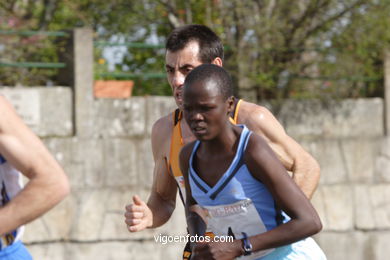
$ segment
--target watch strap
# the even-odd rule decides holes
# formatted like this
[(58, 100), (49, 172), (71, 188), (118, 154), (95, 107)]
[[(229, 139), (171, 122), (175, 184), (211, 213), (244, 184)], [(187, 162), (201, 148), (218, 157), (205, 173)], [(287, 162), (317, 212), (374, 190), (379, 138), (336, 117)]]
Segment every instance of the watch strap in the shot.
[(241, 239), (242, 241), (242, 245), (244, 252), (244, 256), (252, 254), (252, 245), (249, 240), (247, 234), (244, 232), (242, 232), (243, 238)]

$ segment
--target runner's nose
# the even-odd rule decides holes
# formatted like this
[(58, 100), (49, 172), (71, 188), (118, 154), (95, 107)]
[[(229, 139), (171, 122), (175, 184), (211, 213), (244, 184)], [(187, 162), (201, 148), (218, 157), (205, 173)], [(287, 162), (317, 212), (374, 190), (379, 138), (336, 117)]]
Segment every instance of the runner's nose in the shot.
[(184, 83), (185, 78), (183, 74), (179, 72), (176, 72), (172, 80), (172, 84), (174, 88), (176, 88), (182, 86)]
[(196, 111), (194, 111), (192, 115), (192, 120), (196, 121), (200, 121), (203, 120), (203, 115), (200, 113)]

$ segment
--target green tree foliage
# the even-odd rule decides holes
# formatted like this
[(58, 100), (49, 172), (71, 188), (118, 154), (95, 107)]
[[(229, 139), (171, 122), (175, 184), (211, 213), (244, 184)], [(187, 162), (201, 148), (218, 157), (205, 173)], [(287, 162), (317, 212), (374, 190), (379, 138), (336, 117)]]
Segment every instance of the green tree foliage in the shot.
[(331, 35), (332, 46), (336, 54), (328, 53), (324, 60), (331, 60), (330, 62), (323, 64), (320, 68), (325, 75), (333, 75), (340, 77), (356, 77), (363, 80), (354, 80), (353, 78), (348, 82), (343, 82), (342, 87), (336, 85), (337, 82), (329, 82), (328, 87), (330, 92), (338, 92), (342, 96), (349, 96), (353, 97), (366, 96), (383, 96), (383, 65), (384, 51), (390, 47), (390, 33), (389, 29), (390, 21), (389, 17), (390, 9), (390, 0), (374, 1), (369, 4), (364, 5), (350, 13), (347, 24), (338, 26), (339, 30)]
[[(164, 44), (166, 36), (173, 28), (185, 24), (193, 23), (206, 24), (218, 33), (226, 46), (225, 66), (232, 74), (236, 82), (237, 92), (240, 96), (251, 100), (316, 97), (353, 97), (382, 95), (382, 76), (383, 50), (389, 45), (389, 0), (299, 0), (295, 1), (273, 0), (139, 0), (132, 1), (122, 0), (104, 1), (100, 0), (11, 0), (0, 2), (0, 29), (53, 30), (57, 31), (82, 26), (90, 26), (96, 31), (96, 41), (157, 43)], [(12, 47), (6, 51), (0, 49), (2, 59), (21, 61), (26, 60), (44, 60), (57, 62), (58, 42), (46, 37), (35, 41), (28, 37), (14, 38), (6, 36), (7, 44)], [(116, 62), (111, 72), (142, 73), (162, 73), (164, 66), (164, 49), (140, 49), (128, 47), (120, 60)], [(19, 74), (11, 73), (3, 73), (5, 69), (0, 67), (2, 75), (1, 82), (39, 84), (48, 78), (55, 81), (53, 70), (46, 72), (39, 71)], [(169, 94), (170, 90), (164, 78), (155, 79), (137, 78), (135, 92), (140, 95), (149, 94)], [(108, 63), (101, 60), (103, 47), (96, 47), (96, 67), (97, 77), (103, 72), (109, 72)], [(29, 42), (24, 47), (23, 41)]]
[[(54, 47), (50, 47), (50, 37), (42, 35), (22, 35), (12, 34), (9, 30), (17, 30), (21, 28), (25, 29), (30, 28), (37, 28), (39, 21), (37, 17), (41, 10), (36, 9), (33, 2), (17, 1), (0, 1), (0, 29), (2, 32), (0, 35), (0, 63), (12, 64), (15, 62), (26, 62), (35, 61), (36, 57), (40, 62), (56, 62), (56, 54), (52, 56), (55, 51)], [(11, 85), (28, 83), (32, 85), (36, 84), (40, 84), (56, 74), (56, 70), (47, 70), (34, 68), (30, 69), (23, 67), (6, 67), (0, 66), (0, 85)]]
[[(342, 51), (335, 52), (335, 48), (340, 47), (334, 43), (335, 37), (344, 35), (344, 28), (348, 27), (356, 21), (352, 17), (358, 12), (362, 16), (369, 16), (372, 8), (378, 4), (373, 1), (350, 0), (342, 1), (323, 0), (299, 1), (234, 1), (222, 2), (225, 6), (221, 7), (221, 12), (227, 44), (237, 51), (232, 53), (233, 59), (229, 60), (229, 64), (236, 73), (240, 92), (254, 100), (273, 98), (279, 99), (293, 97), (316, 97), (321, 96), (328, 91), (327, 87), (330, 83), (339, 87), (331, 94), (342, 95), (349, 98), (351, 90), (339, 91), (339, 88), (349, 88), (358, 86), (348, 84), (347, 77), (361, 74), (357, 69), (355, 74), (343, 73), (339, 63), (333, 62), (330, 58), (343, 59), (340, 55), (345, 55)], [(347, 82), (337, 81), (337, 76)], [(314, 77), (318, 80), (306, 80)], [(341, 46), (347, 41), (340, 41)], [(367, 29), (367, 37), (370, 37)]]

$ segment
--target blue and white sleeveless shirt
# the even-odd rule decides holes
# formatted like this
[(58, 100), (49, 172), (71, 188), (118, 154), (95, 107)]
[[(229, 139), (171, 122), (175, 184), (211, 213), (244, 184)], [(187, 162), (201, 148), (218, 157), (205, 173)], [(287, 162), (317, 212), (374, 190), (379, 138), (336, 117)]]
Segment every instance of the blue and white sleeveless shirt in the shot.
[[(21, 190), (23, 186), (21, 173), (9, 164), (5, 159), (5, 158), (0, 155), (0, 207), (6, 204)], [(11, 232), (0, 237), (0, 251), (13, 243), (21, 238), (24, 229), (24, 225)]]
[[(200, 143), (196, 141), (190, 158), (189, 173), (189, 182), (193, 198), (205, 210), (207, 217), (207, 230), (215, 235), (220, 236), (232, 236), (236, 239), (241, 239), (244, 231), (248, 237), (255, 235), (271, 230), (287, 220), (282, 211), (277, 209), (275, 202), (271, 194), (263, 183), (253, 177), (244, 162), (244, 154), (251, 132), (244, 125), (238, 125), (243, 128), (240, 138), (236, 154), (231, 164), (227, 170), (212, 188), (202, 180), (195, 171), (193, 167), (193, 160)], [(272, 252), (275, 249), (270, 249), (256, 252), (248, 256), (243, 256), (238, 259), (258, 259)]]

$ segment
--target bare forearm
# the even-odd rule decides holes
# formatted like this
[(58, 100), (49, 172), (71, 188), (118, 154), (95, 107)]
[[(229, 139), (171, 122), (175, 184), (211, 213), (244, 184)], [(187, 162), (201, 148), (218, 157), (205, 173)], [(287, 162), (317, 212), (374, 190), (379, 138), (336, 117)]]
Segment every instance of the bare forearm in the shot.
[[(194, 237), (205, 236), (207, 226), (205, 222), (199, 214), (194, 211), (191, 210), (187, 207), (185, 207), (186, 221), (189, 234)], [(196, 243), (191, 243), (190, 246), (192, 251), (195, 244)]]
[(203, 220), (197, 213), (190, 211), (186, 210), (186, 217), (188, 230), (190, 234), (190, 235), (195, 236), (195, 235), (202, 236), (205, 234), (206, 228), (206, 224)]
[(307, 155), (303, 156), (295, 161), (293, 169), (293, 179), (295, 182), (301, 189), (307, 198), (311, 199), (318, 185), (320, 177), (320, 168), (318, 162), (314, 158), (307, 154)]
[(156, 195), (151, 195), (149, 199), (147, 204), (151, 211), (153, 216), (153, 222), (151, 226), (148, 228), (156, 228), (161, 226), (165, 224), (170, 218), (175, 208), (175, 200), (165, 200)]
[(319, 219), (316, 221), (312, 221), (292, 220), (287, 223), (265, 233), (250, 237), (250, 240), (253, 246), (253, 250), (256, 251), (268, 249), (278, 247), (289, 244), (293, 243), (302, 239), (310, 236), (320, 231), (322, 227), (321, 223)]
[(7, 233), (41, 216), (53, 207), (65, 197), (69, 192), (69, 186), (66, 178), (64, 178), (55, 183), (51, 183), (49, 184), (47, 180), (31, 179), (23, 190), (8, 203), (4, 207), (0, 208), (0, 235)]

